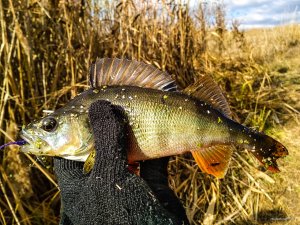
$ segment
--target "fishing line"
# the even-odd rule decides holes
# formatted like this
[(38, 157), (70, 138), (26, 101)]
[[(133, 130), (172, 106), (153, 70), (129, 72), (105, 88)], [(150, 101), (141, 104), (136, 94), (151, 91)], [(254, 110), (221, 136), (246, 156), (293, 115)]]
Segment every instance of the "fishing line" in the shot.
[[(0, 150), (5, 148), (6, 147), (10, 145), (16, 145), (21, 146), (27, 143), (25, 140), (18, 140), (20, 141), (10, 142), (0, 146)], [(39, 163), (46, 168), (47, 168), (46, 165), (41, 158), (37, 156), (36, 158)]]
[(13, 145), (19, 145), (19, 146), (23, 145), (27, 143), (25, 140), (18, 140), (20, 141), (10, 142), (0, 146), (0, 150), (6, 147), (6, 146)]

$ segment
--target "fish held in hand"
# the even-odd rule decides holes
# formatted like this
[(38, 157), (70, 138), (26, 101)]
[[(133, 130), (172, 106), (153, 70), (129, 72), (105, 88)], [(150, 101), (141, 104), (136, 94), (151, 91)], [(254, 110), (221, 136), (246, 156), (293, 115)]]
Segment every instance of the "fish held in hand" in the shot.
[(45, 117), (28, 125), (20, 133), (21, 137), (28, 143), (21, 147), (21, 151), (38, 155), (59, 156), (68, 159), (80, 161), (85, 161), (85, 170), (90, 171), (95, 155), (93, 135), (88, 116), (88, 110), (91, 104), (98, 100), (106, 100), (123, 109), (128, 123), (128, 152), (127, 157), (129, 162), (133, 162), (191, 152), (201, 170), (220, 178), (224, 177), (236, 145), (249, 149), (251, 153), (271, 171), (279, 171), (276, 160), (288, 154), (287, 150), (281, 143), (266, 135), (248, 128), (232, 120), (229, 106), (219, 87), (209, 76), (201, 76), (196, 83), (181, 91), (177, 91), (176, 84), (170, 76), (154, 67), (141, 62), (122, 59), (111, 59), (107, 58), (98, 60), (91, 66), (90, 77), (91, 88), (73, 99), (64, 106)]

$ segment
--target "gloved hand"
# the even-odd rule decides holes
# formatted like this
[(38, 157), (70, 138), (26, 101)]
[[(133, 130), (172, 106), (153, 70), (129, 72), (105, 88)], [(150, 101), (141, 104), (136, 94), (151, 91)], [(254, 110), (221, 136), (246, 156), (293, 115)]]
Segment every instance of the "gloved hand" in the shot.
[(83, 163), (59, 158), (54, 158), (54, 167), (61, 192), (62, 204), (61, 220), (60, 224), (66, 225), (95, 224), (188, 224), (184, 211), (179, 202), (167, 185), (167, 173), (166, 171), (167, 159), (162, 159), (150, 162), (146, 162), (141, 165), (141, 176), (148, 182), (149, 186), (142, 178), (130, 173), (127, 168), (126, 151), (126, 129), (124, 119), (121, 110), (105, 101), (99, 101), (92, 104), (89, 111), (89, 117), (92, 125), (95, 141), (96, 153), (95, 166), (89, 174), (83, 174)]

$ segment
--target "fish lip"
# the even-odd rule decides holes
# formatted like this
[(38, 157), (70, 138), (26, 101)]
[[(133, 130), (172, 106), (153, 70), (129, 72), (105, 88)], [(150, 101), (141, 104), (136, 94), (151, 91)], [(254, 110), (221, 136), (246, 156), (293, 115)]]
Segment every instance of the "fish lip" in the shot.
[[(29, 133), (25, 131), (27, 130), (21, 130), (19, 134), (19, 136), (20, 138), (25, 140), (27, 143), (28, 144), (34, 145), (34, 143), (36, 140), (37, 139), (41, 139), (40, 137), (34, 134), (35, 135), (27, 134)], [(42, 139), (42, 141), (46, 142), (47, 144), (47, 142)]]
[(22, 130), (19, 135), (21, 139), (25, 140), (27, 143), (24, 145), (32, 145), (34, 140), (31, 138), (30, 137), (24, 130)]
[(26, 153), (30, 153), (33, 149), (34, 143), (34, 139), (30, 137), (31, 136), (27, 134), (25, 130), (21, 130), (20, 135), (19, 133), (20, 138), (24, 140), (25, 142), (26, 140), (26, 144), (22, 145), (20, 148), (22, 152)]
[(25, 153), (29, 153), (30, 151), (32, 145), (33, 147), (33, 140), (29, 139), (31, 138), (24, 136), (26, 135), (20, 134), (20, 136), (25, 142), (26, 140), (26, 144), (25, 144), (20, 147), (21, 151)]

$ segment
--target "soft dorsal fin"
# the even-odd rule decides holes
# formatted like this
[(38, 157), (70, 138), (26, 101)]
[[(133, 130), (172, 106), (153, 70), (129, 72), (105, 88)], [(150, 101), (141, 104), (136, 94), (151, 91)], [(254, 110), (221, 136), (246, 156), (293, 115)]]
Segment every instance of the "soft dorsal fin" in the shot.
[(92, 87), (108, 86), (113, 85), (125, 85), (142, 87), (168, 91), (176, 90), (176, 86), (175, 82), (170, 75), (166, 72), (164, 72), (153, 66), (135, 60), (131, 60), (114, 58), (105, 58), (101, 59), (97, 59), (95, 63), (91, 65), (90, 72), (90, 83)]
[(218, 178), (223, 178), (227, 172), (232, 154), (235, 147), (232, 145), (214, 145), (212, 146), (203, 148), (191, 152), (200, 169), (204, 172), (212, 175)]
[(209, 75), (201, 75), (199, 79), (196, 82), (189, 86), (184, 89), (183, 92), (187, 94), (195, 97), (211, 105), (229, 117), (231, 117), (231, 113), (229, 105), (219, 86), (217, 84)]

